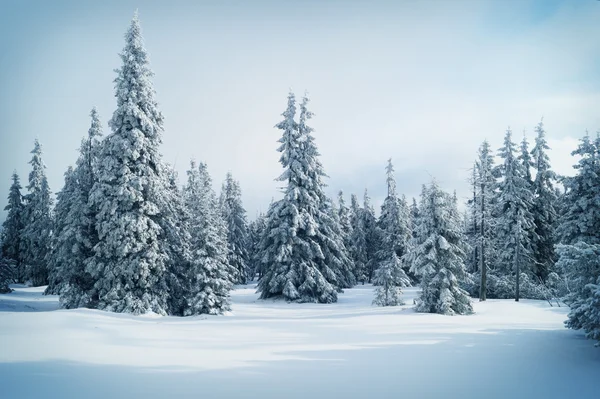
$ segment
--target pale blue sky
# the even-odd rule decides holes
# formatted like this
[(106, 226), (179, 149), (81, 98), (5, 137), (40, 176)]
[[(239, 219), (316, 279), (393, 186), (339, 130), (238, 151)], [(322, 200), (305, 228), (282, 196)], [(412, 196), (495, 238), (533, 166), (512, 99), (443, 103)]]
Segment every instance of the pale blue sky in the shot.
[(487, 137), (497, 149), (509, 124), (519, 140), (524, 129), (530, 133), (543, 115), (557, 171), (567, 173), (572, 162), (570, 155), (583, 131), (600, 129), (600, 2), (594, 0), (400, 1), (14, 1), (0, 0), (0, 204), (4, 206), (13, 169), (17, 170), (26, 186), (31, 147), (36, 136), (43, 144), (51, 189), (60, 190), (67, 165), (75, 163), (80, 138), (88, 132), (90, 107), (97, 106), (105, 126), (114, 109), (113, 82), (125, 31), (136, 7), (139, 12), (155, 78), (158, 102), (165, 117), (164, 160), (176, 163), (182, 179), (191, 156), (207, 162), (217, 187), (229, 169), (240, 180), (250, 218), (260, 209), (265, 211), (279, 184), (272, 180), (280, 174), (276, 142), (280, 133), (272, 126), (280, 120), (290, 86), (300, 96), (306, 88), (311, 94), (316, 138), (329, 179), (329, 190), (361, 193), (366, 186), (378, 204), (385, 192), (384, 166), (388, 157), (394, 158), (400, 190), (411, 197), (434, 175), (446, 189), (457, 189), (460, 196), (468, 196), (468, 171), (479, 143)]

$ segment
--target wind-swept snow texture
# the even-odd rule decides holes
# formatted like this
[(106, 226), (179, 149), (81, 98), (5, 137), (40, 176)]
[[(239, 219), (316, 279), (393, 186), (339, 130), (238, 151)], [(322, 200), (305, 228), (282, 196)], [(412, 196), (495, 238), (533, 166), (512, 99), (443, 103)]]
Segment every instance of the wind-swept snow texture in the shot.
[(256, 398), (412, 398), (597, 398), (600, 373), (600, 351), (580, 332), (565, 329), (563, 325), (568, 307), (553, 307), (542, 301), (491, 300), (473, 303), (475, 314), (467, 316), (447, 316), (415, 313), (412, 304), (418, 288), (406, 288), (403, 295), (406, 305), (397, 307), (372, 307), (373, 287), (368, 285), (346, 290), (335, 304), (301, 304), (259, 299), (254, 285), (237, 286), (232, 293), (232, 311), (223, 316), (165, 317), (154, 315), (134, 316), (87, 309), (59, 310), (57, 296), (42, 296), (44, 287), (32, 288), (13, 286), (14, 292), (0, 296), (0, 385), (3, 398)]

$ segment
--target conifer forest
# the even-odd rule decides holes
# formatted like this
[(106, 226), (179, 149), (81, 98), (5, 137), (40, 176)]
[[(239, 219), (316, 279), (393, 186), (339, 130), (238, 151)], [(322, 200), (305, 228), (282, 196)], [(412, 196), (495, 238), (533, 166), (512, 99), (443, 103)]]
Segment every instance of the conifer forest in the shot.
[[(194, 397), (323, 398), (393, 397), (536, 398), (597, 397), (600, 367), (600, 134), (581, 130), (571, 152), (572, 172), (565, 176), (553, 168), (550, 121), (554, 114), (531, 115), (529, 132), (487, 131), (487, 139), (472, 147), (469, 168), (461, 171), (467, 197), (434, 175), (422, 183), (419, 196), (403, 192), (406, 186), (397, 170), (403, 161), (392, 145), (368, 183), (382, 188), (383, 197), (362, 187), (354, 192), (340, 191), (337, 179), (331, 178), (318, 146), (328, 132), (314, 128), (329, 109), (314, 105), (305, 88), (268, 94), (279, 97), (280, 108), (271, 110), (272, 124), (260, 128), (277, 134), (270, 150), (278, 156), (277, 194), (257, 212), (246, 210), (244, 184), (232, 171), (223, 176), (211, 175), (205, 157), (208, 146), (195, 148), (194, 158), (184, 160), (185, 174), (164, 156), (164, 138), (169, 135), (154, 72), (147, 47), (154, 48), (147, 33), (158, 26), (141, 28), (145, 10), (142, 3), (124, 30), (124, 42), (109, 44), (120, 57), (114, 73), (113, 111), (106, 116), (90, 103), (87, 131), (81, 131), (79, 143), (63, 142), (64, 147), (78, 147), (77, 159), (70, 159), (61, 187), (51, 187), (43, 141), (31, 140), (27, 175), (16, 172), (26, 165), (14, 165), (11, 179), (0, 183), (8, 188), (0, 234), (0, 351), (0, 388), (9, 398)], [(299, 47), (310, 26), (286, 26), (297, 31)], [(398, 109), (389, 119), (403, 117)], [(153, 50), (152, 60), (164, 56)]]

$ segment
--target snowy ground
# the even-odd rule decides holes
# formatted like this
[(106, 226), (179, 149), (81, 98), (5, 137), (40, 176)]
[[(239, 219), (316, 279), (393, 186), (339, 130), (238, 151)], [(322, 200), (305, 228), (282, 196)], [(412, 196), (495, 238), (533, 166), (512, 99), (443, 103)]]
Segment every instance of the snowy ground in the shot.
[(177, 397), (210, 398), (385, 398), (585, 398), (597, 397), (600, 378), (600, 351), (581, 334), (563, 328), (567, 308), (550, 307), (547, 302), (495, 300), (475, 304), (476, 315), (453, 317), (414, 313), (410, 306), (417, 290), (411, 288), (404, 293), (408, 306), (391, 308), (371, 307), (372, 286), (360, 286), (342, 293), (337, 304), (325, 305), (259, 301), (253, 286), (243, 286), (233, 292), (233, 311), (226, 316), (185, 318), (123, 315), (90, 310), (58, 310), (57, 297), (40, 295), (43, 289), (16, 287), (15, 292), (0, 297), (0, 396), (4, 398), (173, 398)]

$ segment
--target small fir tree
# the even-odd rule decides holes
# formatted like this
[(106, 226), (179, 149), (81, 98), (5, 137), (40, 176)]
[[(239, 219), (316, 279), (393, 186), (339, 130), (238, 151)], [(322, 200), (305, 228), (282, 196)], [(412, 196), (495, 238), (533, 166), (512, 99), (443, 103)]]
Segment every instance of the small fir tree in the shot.
[(12, 183), (9, 190), (8, 203), (4, 209), (7, 213), (6, 218), (2, 225), (2, 229), (0, 233), (1, 251), (3, 258), (6, 263), (11, 262), (14, 264), (14, 277), (17, 281), (22, 282), (24, 277), (23, 262), (23, 258), (22, 237), (24, 225), (24, 210), (23, 197), (21, 193), (21, 186), (19, 177), (15, 171), (12, 175)]
[(423, 193), (420, 221), (417, 227), (417, 239), (419, 243), (407, 257), (411, 264), (411, 270), (421, 278), (421, 292), (416, 305), (416, 310), (420, 312), (445, 314), (449, 315), (460, 314), (469, 314), (473, 312), (471, 303), (468, 294), (460, 287), (468, 278), (464, 265), (466, 245), (465, 237), (460, 226), (460, 219), (455, 200), (447, 193), (442, 191), (434, 181)]

